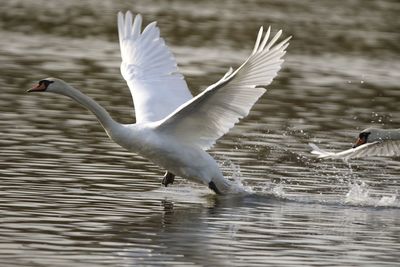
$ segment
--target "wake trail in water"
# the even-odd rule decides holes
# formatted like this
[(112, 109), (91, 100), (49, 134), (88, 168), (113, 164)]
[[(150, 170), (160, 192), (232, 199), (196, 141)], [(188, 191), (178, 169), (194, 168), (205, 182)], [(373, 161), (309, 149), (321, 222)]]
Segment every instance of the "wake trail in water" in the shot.
[[(280, 183), (272, 183), (270, 182), (255, 186), (246, 185), (242, 182), (247, 180), (243, 178), (240, 171), (240, 167), (229, 160), (224, 160), (224, 166), (228, 166), (231, 172), (230, 179), (233, 183), (231, 194), (237, 196), (267, 197), (269, 199), (302, 203), (307, 204), (319, 204), (328, 205), (349, 206), (353, 206), (378, 208), (400, 208), (400, 201), (397, 192), (392, 194), (382, 195), (373, 194), (365, 182), (349, 182), (347, 192), (345, 195), (317, 194), (296, 195), (286, 193), (285, 188), (289, 185)], [(354, 178), (352, 169), (350, 164), (348, 164), (350, 171), (350, 176)]]
[[(254, 200), (260, 203), (264, 202), (279, 201), (284, 203), (291, 202), (311, 205), (316, 204), (335, 206), (350, 207), (383, 208), (400, 208), (400, 200), (397, 192), (385, 194), (385, 195), (374, 192), (365, 182), (361, 181), (359, 177), (354, 176), (350, 165), (350, 175), (335, 177), (342, 186), (345, 180), (351, 179), (347, 184), (347, 190), (337, 193), (298, 193), (291, 189), (289, 184), (283, 182), (279, 183), (275, 183), (268, 181), (256, 184), (250, 185), (246, 183), (246, 179), (242, 174), (239, 166), (235, 164), (229, 159), (223, 159), (221, 165), (226, 177), (233, 183), (229, 194), (224, 196), (216, 196), (205, 186), (185, 181), (172, 185), (167, 188), (161, 186), (151, 191), (135, 192), (126, 192), (126, 198), (141, 198), (145, 199), (152, 198), (166, 199), (183, 203), (206, 203), (210, 196), (221, 199), (229, 200), (229, 198), (237, 200), (241, 198)], [(336, 189), (335, 184), (332, 184), (332, 192)], [(121, 197), (122, 192), (118, 192), (118, 196)]]
[(354, 183), (349, 185), (348, 192), (344, 195), (337, 195), (311, 194), (295, 195), (286, 193), (283, 185), (277, 184), (273, 186), (268, 186), (265, 188), (248, 191), (249, 195), (256, 197), (265, 197), (269, 199), (273, 199), (288, 202), (286, 201), (307, 204), (312, 204), (331, 205), (349, 207), (390, 208), (400, 208), (400, 202), (397, 194), (393, 194), (381, 196), (372, 194), (365, 183), (357, 184), (359, 183)]

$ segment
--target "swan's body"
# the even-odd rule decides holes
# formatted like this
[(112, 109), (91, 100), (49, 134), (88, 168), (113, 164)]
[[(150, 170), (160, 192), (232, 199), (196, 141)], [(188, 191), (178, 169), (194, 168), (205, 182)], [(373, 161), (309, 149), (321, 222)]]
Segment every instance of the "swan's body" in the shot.
[(367, 128), (360, 133), (358, 138), (356, 142), (352, 148), (347, 150), (335, 153), (333, 152), (324, 151), (314, 144), (309, 144), (313, 150), (310, 153), (315, 154), (320, 158), (342, 159), (346, 161), (352, 158), (362, 158), (370, 156), (400, 156), (400, 129), (385, 129)]
[(136, 124), (119, 124), (110, 117), (107, 111), (90, 98), (60, 79), (50, 78), (40, 81), (38, 85), (28, 91), (46, 91), (64, 95), (73, 99), (94, 113), (112, 140), (130, 151), (135, 152), (167, 170), (166, 178), (170, 179), (177, 175), (207, 185), (217, 193), (225, 194), (231, 190), (231, 182), (224, 178), (216, 162), (206, 151), (240, 119), (246, 116), (256, 101), (266, 91), (258, 85), (268, 85), (276, 75), (283, 61), (282, 57), (288, 44), (289, 37), (278, 44), (274, 44), (280, 36), (281, 30), (268, 42), (270, 30), (267, 31), (266, 36), (262, 39), (263, 32), (261, 27), (252, 55), (235, 71), (229, 70), (220, 80), (193, 98), (182, 75), (178, 71), (174, 57), (164, 43), (154, 22), (150, 24), (141, 32), (141, 18), (138, 14), (132, 24), (132, 14), (128, 11), (125, 16), (120, 12), (118, 16), (118, 25), (122, 59), (121, 72), (131, 91), (135, 108)]

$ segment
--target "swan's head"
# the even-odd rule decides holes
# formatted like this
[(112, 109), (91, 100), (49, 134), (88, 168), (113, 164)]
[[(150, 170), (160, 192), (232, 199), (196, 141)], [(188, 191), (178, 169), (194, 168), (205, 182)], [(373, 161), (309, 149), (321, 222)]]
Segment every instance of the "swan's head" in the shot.
[(372, 142), (384, 140), (390, 138), (390, 136), (387, 131), (380, 129), (372, 128), (368, 128), (360, 132), (355, 144), (353, 145), (353, 149), (354, 148), (366, 143), (370, 143)]
[(68, 87), (67, 83), (60, 79), (54, 78), (47, 78), (42, 80), (41, 80), (35, 85), (30, 89), (26, 91), (29, 92), (49, 92), (61, 94), (64, 94), (64, 91), (68, 89)]

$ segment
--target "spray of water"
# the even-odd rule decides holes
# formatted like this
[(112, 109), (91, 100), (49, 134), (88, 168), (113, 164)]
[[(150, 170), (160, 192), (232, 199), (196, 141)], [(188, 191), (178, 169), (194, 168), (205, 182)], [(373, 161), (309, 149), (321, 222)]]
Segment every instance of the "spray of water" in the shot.
[(384, 196), (376, 196), (372, 193), (370, 189), (366, 183), (362, 181), (363, 182), (357, 182), (349, 183), (349, 190), (345, 196), (344, 201), (345, 204), (348, 204), (362, 206), (387, 207), (400, 207), (400, 202), (398, 201), (397, 194), (395, 194)]

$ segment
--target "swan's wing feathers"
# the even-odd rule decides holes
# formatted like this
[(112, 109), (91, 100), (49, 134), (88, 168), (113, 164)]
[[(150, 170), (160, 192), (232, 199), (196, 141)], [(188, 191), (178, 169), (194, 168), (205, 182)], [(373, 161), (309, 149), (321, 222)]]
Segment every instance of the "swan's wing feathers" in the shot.
[(396, 156), (400, 156), (400, 140), (384, 140), (380, 141), (373, 142), (370, 146), (359, 146), (363, 148), (359, 150), (350, 157), (348, 158), (357, 158), (369, 156), (382, 156), (387, 157)]
[(163, 121), (158, 127), (159, 131), (164, 132), (177, 137), (180, 141), (196, 145), (204, 149), (208, 149), (215, 143), (217, 139), (223, 135), (238, 122), (240, 118), (244, 117), (248, 114), (250, 107), (266, 90), (262, 88), (254, 88), (253, 92), (239, 93), (237, 92), (244, 88), (236, 87), (238, 90), (223, 91), (225, 90), (206, 90)]
[(367, 143), (359, 146), (355, 148), (353, 148), (336, 153), (323, 150), (314, 144), (311, 143), (309, 144), (312, 149), (311, 153), (316, 155), (320, 158), (335, 159), (341, 159), (347, 161), (348, 159), (368, 157), (377, 156), (400, 156), (400, 140), (386, 140), (384, 141), (376, 141), (371, 143)]
[[(137, 79), (145, 79), (154, 77), (155, 75), (166, 76), (175, 76), (183, 78), (183, 77), (178, 71), (176, 62), (171, 52), (165, 44), (164, 40), (160, 37), (160, 33), (155, 22), (150, 23), (141, 33), (142, 19), (140, 13), (136, 16), (132, 26), (132, 14), (128, 11), (125, 16), (120, 12), (118, 15), (118, 23), (120, 43), (122, 61), (121, 70), (124, 77), (127, 81)], [(126, 70), (131, 70), (127, 72)]]
[[(258, 99), (266, 90), (260, 86), (265, 86), (271, 83), (272, 79), (276, 76), (281, 66), (289, 38), (274, 46), (268, 45), (266, 39), (262, 40), (262, 27), (261, 29), (253, 51), (249, 58), (235, 71), (230, 70), (217, 82), (191, 100), (186, 103), (165, 119), (157, 126), (158, 130), (178, 137), (181, 141), (196, 145), (204, 149), (210, 148), (216, 141), (219, 138), (226, 133), (242, 118), (248, 115), (251, 108)], [(269, 37), (268, 31), (265, 38)], [(272, 41), (276, 41), (276, 37)]]
[(129, 87), (134, 101), (136, 117), (136, 122), (147, 122), (156, 121), (164, 118), (182, 104), (193, 97), (192, 96), (182, 75), (178, 71), (176, 60), (171, 52), (165, 44), (164, 40), (160, 36), (159, 30), (155, 22), (148, 24), (141, 33), (142, 19), (140, 14), (135, 16), (134, 20), (131, 12), (127, 11), (125, 15), (119, 11), (118, 18), (118, 28), (122, 61), (121, 66), (121, 72)]
[(311, 154), (317, 155), (318, 158), (328, 158), (335, 155), (335, 153), (334, 152), (330, 152), (322, 149), (317, 146), (317, 145), (313, 143), (309, 143), (308, 145), (312, 148)]

